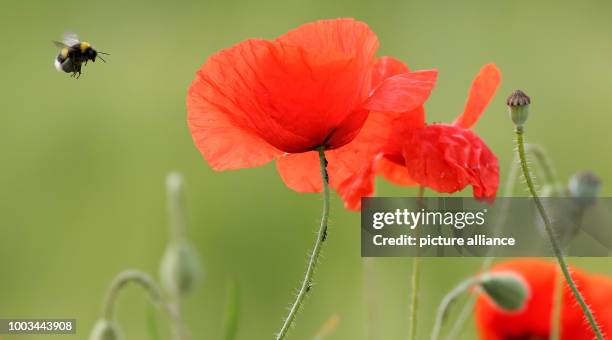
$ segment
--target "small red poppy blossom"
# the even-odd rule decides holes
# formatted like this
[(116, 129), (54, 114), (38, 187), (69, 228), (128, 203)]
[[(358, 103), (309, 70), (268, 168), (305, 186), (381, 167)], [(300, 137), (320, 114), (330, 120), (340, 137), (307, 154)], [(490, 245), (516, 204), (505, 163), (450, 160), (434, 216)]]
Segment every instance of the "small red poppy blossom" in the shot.
[[(541, 340), (549, 339), (551, 331), (553, 303), (556, 281), (561, 274), (556, 263), (542, 260), (530, 259), (523, 259), (499, 263), (493, 267), (492, 271), (509, 271), (521, 276), (531, 292), (524, 308), (517, 312), (509, 312), (501, 310), (484, 294), (479, 295), (475, 310), (475, 317), (479, 334), (480, 340), (496, 340), (519, 339)], [(598, 275), (590, 275), (579, 270), (573, 268), (572, 275), (579, 289), (592, 310), (604, 334), (610, 334), (612, 330), (612, 279)], [(594, 339), (595, 335), (583, 315), (582, 311), (568, 285), (564, 283), (562, 298), (561, 335), (561, 340), (589, 340)]]
[(470, 130), (477, 121), (494, 95), (501, 80), (501, 75), (495, 64), (488, 64), (483, 67), (473, 81), (463, 113), (451, 124), (426, 124), (424, 107), (418, 107), (408, 112), (404, 112), (393, 121), (393, 129), (387, 143), (373, 160), (370, 173), (362, 173), (355, 181), (367, 186), (357, 187), (353, 184), (342, 187), (341, 194), (347, 206), (359, 209), (361, 194), (367, 195), (373, 192), (373, 179), (364, 180), (365, 177), (377, 174), (383, 175), (387, 180), (400, 185), (422, 185), (439, 192), (450, 193), (460, 191), (470, 184), (473, 188), (473, 194), (477, 199), (492, 200), (496, 195), (499, 179), (499, 171), (497, 158), (480, 137)]
[[(395, 63), (388, 58), (377, 58), (378, 39), (366, 24), (352, 19), (320, 20), (304, 25), (273, 40), (250, 39), (212, 55), (199, 70), (188, 92), (187, 100), (188, 122), (195, 144), (213, 169), (224, 170), (258, 166), (278, 158), (277, 168), (288, 187), (301, 192), (321, 192), (322, 186), (316, 149), (323, 147), (328, 151), (328, 171), (332, 187), (356, 167), (356, 159), (363, 164), (371, 146), (366, 144), (379, 134), (378, 129), (387, 129), (385, 117), (371, 118), (370, 111), (401, 112), (422, 105), (434, 86), (437, 74), (435, 70), (415, 72), (390, 72)], [(360, 134), (363, 141), (349, 147)], [(369, 126), (364, 136), (364, 124)]]

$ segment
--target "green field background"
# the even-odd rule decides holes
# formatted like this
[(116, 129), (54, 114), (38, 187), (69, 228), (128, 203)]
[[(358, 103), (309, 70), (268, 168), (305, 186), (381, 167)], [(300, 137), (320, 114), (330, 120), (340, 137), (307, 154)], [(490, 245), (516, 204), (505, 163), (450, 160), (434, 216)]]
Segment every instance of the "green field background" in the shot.
[[(211, 170), (193, 145), (186, 125), (185, 94), (197, 68), (214, 52), (250, 37), (272, 38), (311, 20), (351, 16), (369, 23), (381, 41), (380, 55), (394, 55), (414, 68), (439, 68), (439, 82), (427, 106), (429, 122), (449, 122), (461, 112), (471, 80), (483, 64), (495, 61), (502, 71), (504, 83), (475, 129), (500, 158), (502, 181), (506, 178), (513, 151), (513, 133), (503, 100), (515, 88), (524, 89), (533, 99), (526, 138), (547, 148), (562, 179), (579, 170), (592, 169), (604, 179), (603, 196), (611, 194), (612, 54), (612, 1), (353, 1), (349, 0), (199, 1), (1, 1), (0, 12), (0, 318), (77, 318), (78, 334), (73, 339), (85, 339), (100, 313), (103, 296), (110, 281), (122, 269), (139, 268), (157, 277), (158, 264), (168, 239), (164, 178), (170, 170), (185, 174), (190, 239), (196, 245), (204, 264), (205, 280), (184, 303), (184, 313), (195, 339), (220, 339), (226, 288), (231, 278), (236, 278), (242, 291), (239, 339), (272, 339), (301, 279), (320, 213), (321, 198), (317, 195), (292, 193), (281, 181), (273, 164), (254, 169), (218, 173)], [(366, 272), (359, 251), (359, 214), (345, 210), (334, 193), (328, 239), (312, 291), (289, 339), (310, 339), (329, 316), (337, 315), (341, 323), (331, 339), (367, 339), (368, 328), (376, 339), (405, 339), (407, 334), (411, 262), (408, 258), (372, 259)], [(434, 311), (442, 296), (463, 278), (478, 271), (479, 259), (426, 259), (424, 263), (418, 339), (427, 339), (433, 322)], [(52, 68), (57, 49), (50, 43), (68, 30), (76, 31), (99, 49), (111, 53), (106, 63), (88, 64), (78, 82)], [(149, 340), (146, 330), (148, 300), (141, 291), (131, 286), (119, 297), (118, 320), (128, 340)], [(612, 274), (612, 259), (570, 259), (584, 269)], [(398, 188), (379, 180), (377, 194), (385, 196), (415, 196), (414, 188)], [(3, 339), (56, 339), (70, 336), (17, 336)], [(474, 339), (476, 332), (471, 320), (463, 338)], [(157, 317), (162, 332), (167, 331), (162, 314)], [(374, 317), (369, 323), (366, 309), (370, 308)]]

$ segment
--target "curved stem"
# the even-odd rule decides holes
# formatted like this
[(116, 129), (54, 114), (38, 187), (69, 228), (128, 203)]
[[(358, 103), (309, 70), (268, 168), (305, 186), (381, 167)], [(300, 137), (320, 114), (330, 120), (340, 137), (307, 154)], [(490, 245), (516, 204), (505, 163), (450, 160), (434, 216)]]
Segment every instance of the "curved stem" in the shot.
[[(411, 285), (412, 287), (410, 299), (411, 303), (410, 305), (409, 334), (408, 339), (412, 340), (416, 339), (417, 320), (418, 302), (418, 296), (420, 277), (420, 258), (418, 255), (418, 248), (417, 253), (413, 258), (413, 262), (411, 280)], [(418, 201), (419, 209), (421, 209), (423, 205), (424, 190), (424, 186), (420, 186), (418, 193)], [(417, 239), (420, 237), (419, 232), (420, 228), (416, 228), (417, 232)]]
[(184, 326), (179, 318), (168, 303), (164, 299), (159, 288), (148, 274), (135, 270), (127, 270), (117, 275), (111, 284), (106, 296), (103, 308), (103, 315), (106, 320), (113, 321), (115, 314), (115, 307), (119, 292), (130, 282), (133, 282), (139, 285), (147, 291), (154, 302), (160, 306), (167, 312), (176, 328), (181, 330), (182, 337), (187, 338)]
[(570, 287), (592, 329), (599, 340), (603, 340), (603, 335), (594, 317), (592, 312), (586, 303), (583, 297), (572, 278), (567, 265), (563, 256), (561, 248), (556, 239), (554, 233), (550, 220), (545, 210), (543, 205), (538, 196), (531, 176), (526, 157), (524, 141), (524, 130), (522, 126), (517, 126), (515, 131), (516, 133), (516, 141), (521, 167), (524, 177), (537, 209), (544, 223), (546, 231), (550, 239), (553, 251), (566, 281)]
[(472, 277), (463, 281), (446, 295), (441, 302), (438, 308), (435, 321), (431, 336), (431, 340), (437, 340), (439, 337), (445, 317), (451, 304), (464, 292), (472, 286), (479, 282), (479, 277)]
[(447, 340), (457, 339), (459, 334), (463, 331), (465, 323), (471, 312), (476, 302), (476, 295), (471, 295), (468, 300), (464, 305), (452, 326), (448, 334), (445, 338)]
[(312, 287), (312, 279), (324, 241), (326, 240), (329, 211), (329, 180), (327, 170), (327, 161), (324, 152), (324, 147), (320, 147), (318, 150), (320, 162), (320, 167), (323, 186), (323, 207), (320, 225), (316, 238), (314, 246), (310, 255), (305, 275), (296, 298), (291, 307), (289, 313), (285, 319), (282, 327), (276, 337), (277, 340), (283, 339), (292, 325), (305, 297)]
[(525, 144), (525, 152), (529, 153), (534, 155), (539, 164), (545, 179), (546, 183), (550, 185), (554, 185), (558, 184), (557, 177), (553, 167), (550, 159), (547, 155), (545, 151), (541, 146), (533, 144)]

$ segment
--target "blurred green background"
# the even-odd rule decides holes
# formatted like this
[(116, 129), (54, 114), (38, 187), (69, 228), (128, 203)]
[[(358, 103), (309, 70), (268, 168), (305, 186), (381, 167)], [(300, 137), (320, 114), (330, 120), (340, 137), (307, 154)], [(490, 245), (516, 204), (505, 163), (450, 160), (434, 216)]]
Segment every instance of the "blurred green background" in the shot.
[[(427, 106), (429, 121), (451, 121), (461, 111), (471, 80), (483, 64), (495, 61), (505, 75), (501, 89), (475, 129), (499, 156), (503, 180), (513, 153), (513, 136), (503, 99), (519, 86), (534, 98), (526, 138), (547, 148), (562, 179), (577, 170), (592, 169), (605, 180), (603, 195), (611, 195), (612, 160), (609, 156), (612, 103), (612, 1), (557, 2), (553, 1), (359, 1), (348, 0), (200, 1), (26, 1), (4, 0), (0, 6), (0, 318), (60, 317), (78, 318), (78, 339), (85, 339), (100, 313), (102, 299), (111, 279), (122, 269), (139, 268), (157, 276), (158, 264), (168, 239), (164, 178), (173, 169), (186, 176), (190, 239), (196, 244), (204, 263), (205, 281), (185, 302), (185, 315), (196, 339), (220, 339), (226, 286), (233, 276), (240, 282), (242, 299), (239, 339), (270, 339), (278, 329), (302, 275), (319, 217), (321, 200), (317, 195), (292, 193), (280, 180), (272, 164), (255, 169), (216, 173), (211, 170), (194, 147), (185, 123), (185, 93), (198, 67), (214, 52), (250, 37), (272, 38), (311, 20), (349, 16), (368, 22), (381, 41), (380, 55), (398, 56), (414, 68), (439, 68), (439, 82)], [(289, 338), (309, 340), (325, 320), (336, 313), (341, 323), (331, 339), (365, 339), (368, 327), (373, 333), (372, 339), (405, 339), (407, 332), (410, 259), (372, 259), (366, 273), (359, 245), (359, 214), (344, 210), (339, 199), (334, 196), (328, 238), (313, 290)], [(477, 271), (480, 259), (425, 259), (418, 339), (428, 338), (436, 306), (443, 295), (461, 279)], [(78, 82), (52, 68), (57, 51), (51, 43), (69, 29), (111, 54), (107, 63), (89, 64)], [(128, 339), (146, 339), (147, 298), (133, 286), (119, 298), (118, 317)], [(585, 269), (612, 274), (611, 259), (571, 259)], [(415, 195), (414, 189), (393, 187), (380, 181), (378, 195)], [(372, 322), (367, 327), (366, 300), (374, 300)], [(59, 338), (63, 336), (20, 336), (13, 339)], [(464, 338), (474, 338), (474, 327), (470, 322)]]

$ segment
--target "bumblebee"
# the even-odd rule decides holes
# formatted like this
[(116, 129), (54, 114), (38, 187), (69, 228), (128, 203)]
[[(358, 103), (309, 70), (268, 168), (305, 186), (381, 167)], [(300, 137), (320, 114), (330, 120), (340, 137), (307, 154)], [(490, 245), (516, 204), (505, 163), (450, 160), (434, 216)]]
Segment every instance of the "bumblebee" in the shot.
[(89, 43), (84, 41), (80, 41), (77, 35), (73, 33), (69, 33), (64, 36), (63, 42), (54, 41), (54, 44), (61, 49), (54, 62), (55, 67), (58, 71), (62, 71), (68, 73), (72, 73), (72, 77), (79, 78), (82, 72), (82, 65), (87, 63), (89, 61), (95, 62), (97, 57), (104, 62), (106, 62), (100, 55), (108, 55), (108, 53), (98, 51)]

